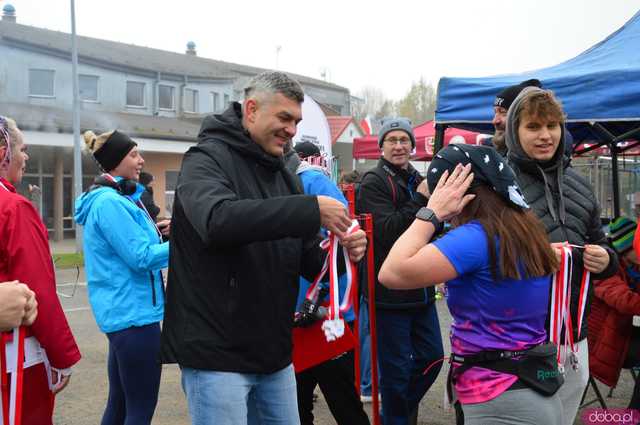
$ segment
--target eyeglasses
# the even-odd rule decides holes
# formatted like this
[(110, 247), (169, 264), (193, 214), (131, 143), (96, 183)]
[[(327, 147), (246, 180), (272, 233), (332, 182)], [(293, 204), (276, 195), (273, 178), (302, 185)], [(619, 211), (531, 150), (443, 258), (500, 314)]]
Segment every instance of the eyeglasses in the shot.
[(410, 138), (402, 137), (404, 138), (389, 138), (384, 140), (384, 143), (386, 143), (389, 145), (393, 146), (399, 143), (403, 146), (408, 146), (412, 143)]

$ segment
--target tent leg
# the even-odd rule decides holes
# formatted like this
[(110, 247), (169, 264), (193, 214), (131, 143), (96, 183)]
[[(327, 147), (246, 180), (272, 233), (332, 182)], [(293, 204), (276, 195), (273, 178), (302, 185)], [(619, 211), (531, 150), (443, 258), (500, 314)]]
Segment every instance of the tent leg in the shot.
[(444, 145), (444, 139), (445, 131), (447, 127), (447, 124), (435, 124), (435, 137), (433, 153), (435, 155), (438, 151), (442, 149)]
[(618, 155), (617, 146), (611, 146), (612, 166), (612, 176), (613, 196), (614, 218), (620, 217), (620, 199), (619, 182)]

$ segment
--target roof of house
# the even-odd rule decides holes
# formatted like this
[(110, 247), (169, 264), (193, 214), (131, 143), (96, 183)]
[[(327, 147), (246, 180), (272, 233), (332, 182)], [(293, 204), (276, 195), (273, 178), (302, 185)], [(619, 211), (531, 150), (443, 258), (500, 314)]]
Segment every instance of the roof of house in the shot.
[(353, 123), (360, 132), (363, 133), (359, 126), (355, 121), (353, 117), (349, 116), (327, 116), (331, 134), (332, 144), (334, 144), (346, 129), (350, 123), (354, 122)]
[[(266, 69), (205, 58), (190, 54), (172, 52), (158, 49), (88, 37), (78, 35), (77, 40), (79, 60), (89, 60), (122, 66), (147, 72), (153, 72), (198, 78), (215, 79), (234, 79), (240, 76), (254, 76)], [(47, 50), (51, 52), (64, 53), (68, 58), (71, 51), (71, 36), (67, 33), (19, 24), (2, 20), (0, 24), (0, 36), (4, 42), (13, 45)], [(346, 92), (348, 89), (325, 81), (289, 73), (294, 78), (303, 84)]]

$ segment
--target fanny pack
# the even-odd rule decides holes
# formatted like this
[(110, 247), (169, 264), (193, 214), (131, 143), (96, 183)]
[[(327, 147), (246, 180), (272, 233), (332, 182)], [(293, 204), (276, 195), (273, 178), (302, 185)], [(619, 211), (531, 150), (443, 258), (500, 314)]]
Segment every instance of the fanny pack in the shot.
[(544, 396), (553, 396), (564, 382), (564, 378), (558, 369), (557, 358), (557, 347), (552, 341), (536, 346), (530, 349), (521, 351), (484, 351), (473, 355), (463, 356), (451, 353), (450, 360), (453, 364), (459, 362), (460, 366), (454, 369), (451, 375), (454, 384), (457, 377), (472, 367), (480, 367), (500, 372), (516, 375), (523, 384)]

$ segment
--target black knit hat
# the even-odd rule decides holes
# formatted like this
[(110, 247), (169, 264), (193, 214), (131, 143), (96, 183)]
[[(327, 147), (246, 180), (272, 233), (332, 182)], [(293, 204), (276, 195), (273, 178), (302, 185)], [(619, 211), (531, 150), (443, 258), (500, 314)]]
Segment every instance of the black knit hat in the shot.
[(511, 105), (520, 92), (525, 88), (531, 86), (535, 87), (542, 88), (542, 83), (537, 79), (529, 79), (518, 84), (507, 87), (500, 91), (496, 97), (494, 101), (494, 107), (502, 107), (508, 110)]
[(125, 134), (115, 130), (100, 148), (93, 152), (93, 156), (105, 172), (109, 172), (118, 166), (122, 159), (138, 144)]
[(301, 142), (295, 145), (294, 149), (300, 158), (303, 159), (312, 156), (319, 156), (321, 152), (318, 146), (311, 142), (305, 141), (306, 142)]
[(458, 164), (466, 165), (470, 163), (474, 177), (471, 187), (482, 185), (486, 185), (513, 206), (521, 208), (529, 208), (527, 203), (516, 180), (514, 172), (511, 168), (494, 148), (486, 146), (476, 146), (460, 144), (450, 144), (437, 153), (430, 164), (427, 174), (427, 180), (430, 192), (433, 193), (438, 182), (443, 173), (447, 170), (451, 173)]

